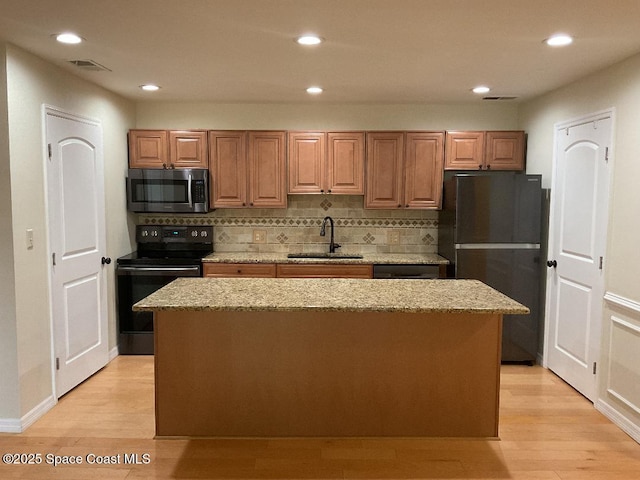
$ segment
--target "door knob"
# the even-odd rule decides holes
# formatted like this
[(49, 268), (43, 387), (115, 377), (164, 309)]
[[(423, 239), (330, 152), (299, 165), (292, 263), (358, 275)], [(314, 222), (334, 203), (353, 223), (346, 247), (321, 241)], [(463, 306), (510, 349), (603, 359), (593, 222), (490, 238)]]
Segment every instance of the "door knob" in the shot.
[(555, 260), (551, 260), (553, 261), (547, 261), (547, 266), (550, 267), (556, 268), (557, 266), (557, 261)]
[(111, 263), (111, 258), (109, 257), (102, 257), (101, 261), (102, 265), (109, 264)]

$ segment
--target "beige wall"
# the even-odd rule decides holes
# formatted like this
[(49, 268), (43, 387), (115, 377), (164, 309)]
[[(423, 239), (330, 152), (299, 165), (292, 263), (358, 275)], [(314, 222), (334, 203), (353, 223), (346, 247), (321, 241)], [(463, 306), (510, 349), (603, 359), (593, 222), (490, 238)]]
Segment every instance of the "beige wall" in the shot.
[(611, 417), (618, 417), (618, 424), (625, 425), (636, 439), (640, 439), (640, 280), (640, 256), (637, 249), (640, 244), (640, 191), (637, 186), (640, 175), (640, 54), (629, 59), (535, 100), (524, 104), (520, 110), (520, 127), (529, 132), (528, 169), (543, 173), (546, 186), (550, 185), (552, 170), (554, 124), (613, 107), (615, 112), (613, 159), (609, 226), (603, 225), (608, 230), (608, 243), (605, 261), (605, 286), (607, 293), (603, 322), (599, 384), (600, 388), (598, 406)]
[(14, 418), (19, 417), (19, 401), (16, 332), (16, 308), (15, 295), (12, 215), (10, 166), (9, 161), (9, 135), (7, 109), (6, 57), (6, 47), (0, 43), (0, 366), (0, 418)]
[[(9, 157), (11, 180), (11, 225), (13, 233), (15, 281), (15, 299), (17, 326), (16, 339), (20, 396), (20, 415), (24, 416), (52, 394), (52, 365), (49, 296), (48, 242), (45, 198), (43, 105), (47, 104), (70, 112), (100, 120), (103, 126), (104, 144), (107, 233), (107, 249), (110, 256), (115, 257), (131, 251), (131, 237), (129, 229), (133, 220), (127, 215), (123, 180), (127, 166), (126, 132), (135, 122), (135, 105), (17, 48), (7, 45), (7, 80), (8, 104), (3, 113), (8, 112), (9, 143)], [(113, 263), (108, 271), (109, 317), (109, 344), (112, 349), (116, 343)], [(27, 228), (34, 230), (34, 249), (26, 249), (25, 234)], [(7, 410), (0, 410), (0, 418), (15, 414)]]
[(480, 102), (476, 105), (370, 105), (276, 104), (234, 104), (147, 102), (138, 103), (136, 128), (178, 129), (185, 128), (218, 129), (266, 129), (305, 130), (310, 129), (339, 130), (425, 130), (480, 129), (484, 130), (517, 129), (517, 104), (509, 102)]

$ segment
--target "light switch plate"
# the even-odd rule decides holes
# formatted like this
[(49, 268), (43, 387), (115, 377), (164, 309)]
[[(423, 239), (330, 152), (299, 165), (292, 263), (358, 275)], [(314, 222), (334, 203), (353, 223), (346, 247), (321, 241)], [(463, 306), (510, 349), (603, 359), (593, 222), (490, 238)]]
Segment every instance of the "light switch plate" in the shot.
[(34, 244), (33, 229), (27, 229), (26, 232), (26, 243), (27, 249), (32, 249), (34, 248)]

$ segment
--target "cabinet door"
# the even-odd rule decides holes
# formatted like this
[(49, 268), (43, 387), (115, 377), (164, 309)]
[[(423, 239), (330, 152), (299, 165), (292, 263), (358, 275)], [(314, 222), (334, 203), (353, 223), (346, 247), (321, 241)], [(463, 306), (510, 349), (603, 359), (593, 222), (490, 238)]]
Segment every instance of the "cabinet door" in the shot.
[(169, 165), (168, 132), (164, 130), (130, 130), (129, 135), (129, 164), (130, 168), (167, 168)]
[(206, 131), (169, 131), (170, 161), (172, 168), (208, 168), (207, 139), (207, 135)]
[(211, 190), (210, 203), (212, 208), (247, 207), (247, 183), (246, 132), (240, 131), (209, 131), (209, 153), (211, 165), (209, 170)]
[(329, 132), (327, 135), (328, 143), (327, 168), (327, 183), (326, 185), (328, 193), (338, 194), (359, 195), (364, 194), (364, 152), (365, 138), (363, 132)]
[(487, 169), (496, 170), (524, 170), (525, 162), (524, 148), (525, 138), (524, 131), (488, 131), (486, 134), (486, 144), (485, 161)]
[(404, 207), (409, 208), (436, 209), (441, 208), (443, 179), (444, 143), (444, 132), (407, 132), (406, 137), (406, 153), (404, 167), (405, 180), (404, 187)]
[(484, 164), (484, 132), (480, 131), (447, 131), (446, 137), (445, 170), (478, 170), (483, 168)]
[(325, 133), (317, 132), (288, 132), (288, 193), (293, 194), (301, 194), (324, 193), (326, 181), (325, 178), (325, 151), (326, 137)]
[(204, 263), (203, 268), (203, 277), (240, 277), (263, 278), (272, 278), (276, 276), (276, 264), (261, 264), (225, 263)]
[(249, 132), (249, 150), (248, 154), (249, 166), (249, 203), (251, 207), (272, 208), (286, 208), (287, 198), (285, 138), (286, 134), (282, 131), (270, 132)]
[(366, 187), (365, 208), (379, 208), (386, 209), (402, 207), (402, 164), (404, 153), (404, 132), (369, 132), (366, 137), (367, 145), (366, 172), (367, 183)]

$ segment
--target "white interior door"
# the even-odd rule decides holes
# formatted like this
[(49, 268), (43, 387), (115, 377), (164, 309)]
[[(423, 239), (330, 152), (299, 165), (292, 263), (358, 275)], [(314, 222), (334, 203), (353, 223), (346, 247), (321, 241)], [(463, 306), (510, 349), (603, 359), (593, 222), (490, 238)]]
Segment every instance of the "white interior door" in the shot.
[(593, 402), (596, 396), (596, 365), (599, 358), (604, 290), (604, 277), (603, 266), (606, 247), (610, 165), (609, 157), (612, 133), (612, 115), (608, 113), (568, 125), (559, 126), (556, 130), (555, 170), (552, 188), (547, 293), (546, 366)]
[(56, 369), (55, 381), (57, 397), (61, 396), (108, 363), (108, 336), (105, 271), (101, 258), (106, 257), (102, 131), (100, 123), (58, 112), (47, 108), (46, 118), (48, 211), (51, 261), (51, 287), (53, 338)]

